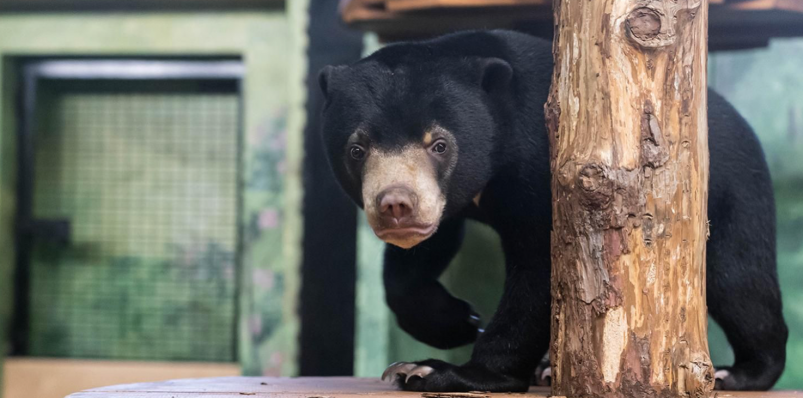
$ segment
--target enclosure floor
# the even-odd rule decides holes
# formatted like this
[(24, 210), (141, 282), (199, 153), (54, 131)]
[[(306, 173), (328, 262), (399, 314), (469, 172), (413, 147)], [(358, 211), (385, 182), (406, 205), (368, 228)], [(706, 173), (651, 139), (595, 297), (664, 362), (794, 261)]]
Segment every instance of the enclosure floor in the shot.
[[(548, 388), (534, 387), (526, 394), (488, 394), (480, 393), (462, 394), (458, 393), (428, 394), (398, 391), (391, 384), (374, 379), (338, 377), (334, 378), (276, 378), (254, 377), (225, 377), (204, 379), (186, 379), (161, 382), (130, 384), (106, 387), (88, 390), (70, 395), (68, 398), (175, 398), (201, 397), (205, 398), (255, 396), (284, 398), (366, 398), (374, 396), (384, 398), (461, 398), (503, 398), (508, 397), (545, 398), (550, 396)], [(747, 392), (726, 392), (720, 391), (712, 394), (712, 398), (803, 398), (803, 391)]]

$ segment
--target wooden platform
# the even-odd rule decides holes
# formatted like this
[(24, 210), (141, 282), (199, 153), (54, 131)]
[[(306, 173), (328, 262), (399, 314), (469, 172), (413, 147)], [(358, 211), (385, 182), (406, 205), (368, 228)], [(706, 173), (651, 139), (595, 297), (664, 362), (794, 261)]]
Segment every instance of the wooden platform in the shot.
[[(120, 385), (88, 390), (70, 395), (68, 398), (184, 398), (192, 397), (213, 398), (243, 398), (249, 396), (283, 398), (456, 398), (549, 398), (549, 388), (535, 387), (527, 394), (489, 394), (481, 393), (459, 394), (437, 394), (406, 392), (400, 392), (388, 383), (375, 379), (339, 378), (275, 378), (253, 377), (225, 377), (205, 379), (185, 379), (161, 382)], [(713, 393), (711, 398), (803, 398), (803, 391), (754, 392), (720, 392)]]
[[(539, 36), (548, 37), (553, 34), (552, 13), (552, 0), (341, 0), (341, 12), (343, 20), (352, 27), (377, 33), (383, 41), (422, 39), (460, 30), (502, 28), (522, 30)], [(803, 0), (709, 0), (710, 5), (709, 22), (709, 47), (710, 51), (760, 47), (766, 46), (771, 38), (803, 36)]]

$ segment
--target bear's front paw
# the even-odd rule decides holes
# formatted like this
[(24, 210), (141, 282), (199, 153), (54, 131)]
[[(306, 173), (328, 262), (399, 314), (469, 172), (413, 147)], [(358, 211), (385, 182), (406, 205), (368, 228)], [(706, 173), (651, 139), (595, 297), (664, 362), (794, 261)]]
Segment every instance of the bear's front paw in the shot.
[(521, 380), (493, 372), (483, 367), (469, 364), (461, 366), (456, 366), (443, 361), (430, 359), (425, 361), (417, 362), (397, 362), (389, 366), (382, 375), (382, 379), (392, 381), (401, 389), (407, 391), (438, 392), (466, 392), (477, 391), (500, 392), (525, 392), (528, 388), (528, 380)]

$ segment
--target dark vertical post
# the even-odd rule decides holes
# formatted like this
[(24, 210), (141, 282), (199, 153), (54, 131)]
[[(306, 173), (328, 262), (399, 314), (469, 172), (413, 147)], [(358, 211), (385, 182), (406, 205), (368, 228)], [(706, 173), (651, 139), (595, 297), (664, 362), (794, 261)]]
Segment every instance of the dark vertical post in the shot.
[(19, 127), (17, 141), (18, 148), (17, 189), (17, 210), (15, 224), (15, 254), (14, 285), (14, 305), (10, 343), (11, 349), (10, 355), (24, 355), (28, 348), (29, 318), (30, 257), (32, 248), (31, 233), (30, 229), (33, 217), (33, 199), (34, 167), (35, 107), (36, 101), (37, 79), (34, 67), (29, 65), (22, 69), (22, 83), (20, 87), (18, 113)]
[(360, 59), (362, 48), (362, 33), (348, 30), (340, 19), (337, 0), (311, 0), (310, 4), (307, 91), (307, 121), (304, 133), (304, 227), (301, 294), (301, 319), (299, 367), (301, 376), (329, 376), (353, 374), (354, 356), (356, 263), (356, 207), (346, 196), (337, 184), (324, 153), (320, 136), (321, 111), (324, 100), (317, 83), (317, 73), (324, 65), (349, 63)]

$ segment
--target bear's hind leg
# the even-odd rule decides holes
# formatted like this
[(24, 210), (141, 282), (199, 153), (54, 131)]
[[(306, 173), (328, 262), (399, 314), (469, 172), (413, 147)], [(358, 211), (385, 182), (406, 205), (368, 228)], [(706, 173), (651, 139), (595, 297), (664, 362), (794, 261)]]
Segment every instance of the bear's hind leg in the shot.
[(712, 225), (712, 235), (707, 248), (707, 293), (709, 313), (723, 329), (734, 352), (736, 362), (730, 367), (718, 367), (716, 388), (724, 390), (766, 390), (772, 387), (784, 369), (786, 344), (788, 332), (782, 314), (782, 306), (776, 268), (774, 216), (771, 206), (766, 206), (763, 212), (755, 206), (749, 210), (732, 212), (732, 218)]

